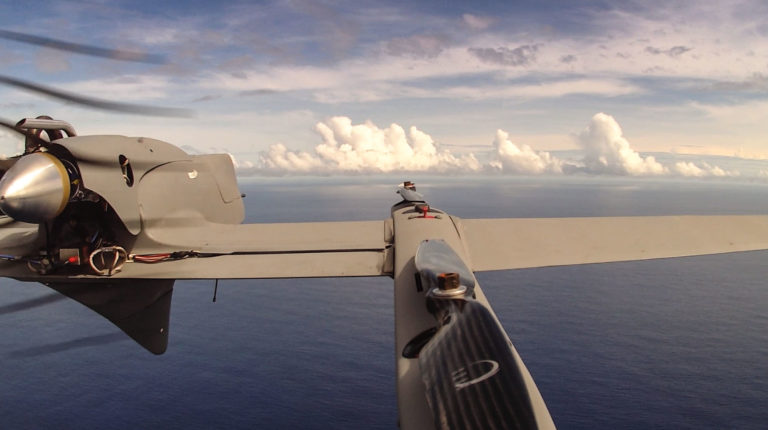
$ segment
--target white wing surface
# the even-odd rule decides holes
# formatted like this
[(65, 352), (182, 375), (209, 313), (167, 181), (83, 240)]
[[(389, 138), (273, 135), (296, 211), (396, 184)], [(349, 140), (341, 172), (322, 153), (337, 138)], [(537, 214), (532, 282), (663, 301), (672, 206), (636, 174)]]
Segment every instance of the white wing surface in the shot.
[(664, 258), (768, 249), (768, 216), (643, 216), (637, 217), (534, 218), (502, 219), (454, 219), (460, 232), (471, 260), (472, 271), (498, 270)]

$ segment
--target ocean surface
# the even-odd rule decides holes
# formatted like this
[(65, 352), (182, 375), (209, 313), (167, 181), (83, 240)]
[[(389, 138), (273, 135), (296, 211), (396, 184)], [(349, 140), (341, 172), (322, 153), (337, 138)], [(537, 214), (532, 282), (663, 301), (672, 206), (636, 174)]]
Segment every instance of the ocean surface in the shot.
[[(0, 279), (0, 427), (7, 429), (72, 428), (84, 429), (335, 428), (395, 429), (397, 424), (393, 335), (392, 281), (388, 278), (220, 281), (217, 302), (212, 304), (213, 281), (177, 281), (174, 292), (168, 351), (160, 357), (148, 353), (100, 316), (38, 284)], [(478, 280), (537, 383), (557, 426), (562, 429), (765, 429), (768, 423), (768, 251), (673, 259), (479, 273)], [(433, 206), (464, 218), (702, 214), (768, 214), (768, 186), (764, 183), (574, 177), (560, 178), (509, 178), (411, 177)], [(249, 222), (385, 219), (398, 199), (393, 189), (404, 178), (241, 178)]]

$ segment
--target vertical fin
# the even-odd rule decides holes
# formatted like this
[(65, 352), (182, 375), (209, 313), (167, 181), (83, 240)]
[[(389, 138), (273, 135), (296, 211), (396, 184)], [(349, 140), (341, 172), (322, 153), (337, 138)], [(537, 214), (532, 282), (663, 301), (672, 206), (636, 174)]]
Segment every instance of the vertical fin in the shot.
[(47, 286), (95, 311), (114, 324), (139, 344), (154, 354), (162, 354), (167, 350), (171, 302), (174, 280), (115, 280), (102, 282), (52, 283)]

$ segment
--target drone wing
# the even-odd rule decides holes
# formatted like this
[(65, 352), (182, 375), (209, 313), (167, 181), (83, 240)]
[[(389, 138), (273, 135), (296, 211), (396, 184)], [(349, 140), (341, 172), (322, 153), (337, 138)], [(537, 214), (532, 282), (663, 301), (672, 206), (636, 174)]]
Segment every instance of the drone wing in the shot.
[(160, 264), (133, 264), (125, 269), (121, 276), (134, 277), (134, 269), (143, 278), (203, 279), (220, 278), (274, 278), (299, 277), (378, 276), (386, 274), (386, 263), (389, 246), (387, 238), (387, 223), (383, 221), (357, 221), (353, 222), (329, 222), (246, 224), (239, 225), (210, 223), (188, 227), (167, 225), (147, 228), (147, 236), (153, 239), (153, 247), (178, 250), (196, 250), (196, 257), (167, 261)]
[[(390, 221), (358, 221), (260, 224), (228, 224), (206, 223), (188, 225), (168, 223), (147, 227), (146, 236), (150, 240), (134, 248), (135, 255), (148, 257), (143, 264), (138, 258), (110, 276), (116, 279), (197, 279), (379, 276), (392, 274), (392, 227)], [(500, 270), (676, 257), (768, 249), (768, 216), (644, 216), (638, 217), (534, 218), (498, 219), (453, 219), (462, 237), (473, 271)], [(32, 236), (37, 232), (31, 225), (20, 223), (12, 235), (10, 226), (5, 226), (6, 242), (22, 243), (17, 238)], [(0, 263), (4, 276), (33, 280), (34, 275), (23, 265), (13, 265)]]
[[(0, 275), (28, 281), (38, 281), (94, 310), (109, 320), (145, 348), (155, 354), (161, 354), (167, 349), (171, 296), (175, 279), (281, 278), (290, 277), (375, 276), (387, 274), (387, 256), (390, 250), (387, 239), (388, 223), (383, 221), (256, 224), (243, 225), (200, 222), (189, 225), (157, 225), (146, 228), (133, 250), (130, 263), (117, 254), (101, 253), (80, 266), (81, 270), (74, 272), (71, 266), (49, 273), (39, 272), (41, 266), (18, 259), (12, 255), (26, 255), (40, 246), (39, 225), (14, 221), (6, 216), (0, 216), (0, 250), (8, 254), (0, 254)], [(122, 267), (121, 271), (99, 275), (87, 267), (90, 263), (100, 269), (115, 263)]]
[(504, 219), (471, 219), (455, 220), (471, 259), (471, 266), (474, 271), (498, 270), (664, 258), (768, 249), (768, 216), (643, 216), (637, 217), (534, 218)]
[[(284, 223), (264, 224), (224, 224), (205, 222), (174, 226), (170, 222), (146, 228), (142, 237), (135, 245), (127, 263), (121, 255), (114, 261), (111, 253), (95, 255), (82, 264), (93, 264), (97, 269), (119, 267), (106, 277), (113, 279), (223, 279), (311, 277), (374, 276), (388, 275), (391, 271), (389, 260), (391, 229), (386, 221)], [(90, 270), (81, 275), (52, 273), (42, 277), (22, 264), (0, 261), (0, 275), (24, 280), (39, 281), (43, 278), (53, 281), (106, 278)], [(16, 222), (19, 227), (7, 226), (2, 230), (0, 244), (19, 243), (19, 237), (29, 237), (32, 243), (37, 234), (37, 226)]]

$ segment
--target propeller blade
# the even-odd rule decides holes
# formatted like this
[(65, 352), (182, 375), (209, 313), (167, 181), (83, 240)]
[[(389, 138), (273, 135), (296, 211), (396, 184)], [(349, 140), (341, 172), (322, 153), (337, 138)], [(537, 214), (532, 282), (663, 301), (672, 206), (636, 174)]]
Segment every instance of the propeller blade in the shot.
[(72, 52), (85, 55), (112, 59), (122, 61), (127, 61), (154, 64), (164, 64), (166, 61), (164, 57), (160, 55), (150, 54), (146, 53), (105, 48), (63, 41), (51, 38), (4, 30), (0, 30), (0, 38), (58, 50)]
[(45, 86), (7, 76), (0, 75), (0, 83), (50, 97), (60, 100), (98, 109), (119, 112), (151, 116), (180, 117), (190, 117), (194, 116), (193, 111), (181, 108), (155, 107), (147, 105), (113, 102), (96, 98), (82, 96)]
[(539, 429), (537, 419), (522, 369), (523, 365), (516, 357), (506, 335), (489, 307), (475, 299), (477, 282), (472, 272), (458, 254), (442, 238), (422, 241), (413, 260), (418, 272), (417, 283), (426, 293), (427, 307), (437, 321), (437, 326), (420, 334), (409, 343), (403, 353), (407, 357), (418, 357), (422, 380), (425, 385), (427, 400), (432, 412), (436, 429)]
[(419, 353), (419, 364), (426, 389), (427, 397), (437, 429), (538, 429), (536, 419), (520, 367), (515, 359), (500, 326), (487, 308), (475, 300), (449, 300), (448, 320)]

